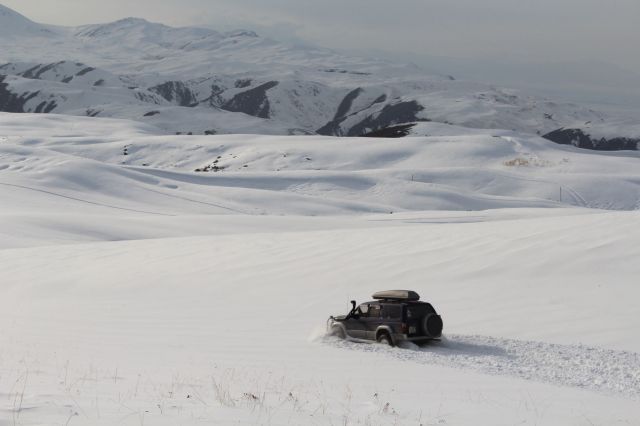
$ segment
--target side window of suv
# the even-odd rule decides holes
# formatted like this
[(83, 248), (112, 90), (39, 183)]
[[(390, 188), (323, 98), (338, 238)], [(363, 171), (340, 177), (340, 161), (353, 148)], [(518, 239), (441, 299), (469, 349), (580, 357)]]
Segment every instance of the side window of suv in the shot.
[(369, 310), (368, 316), (374, 318), (379, 318), (381, 310), (380, 305), (370, 305)]
[(361, 304), (357, 309), (357, 313), (362, 316), (368, 316), (369, 305), (367, 304)]
[(382, 317), (385, 319), (400, 319), (402, 316), (402, 306), (398, 305), (384, 305), (381, 312), (382, 312)]

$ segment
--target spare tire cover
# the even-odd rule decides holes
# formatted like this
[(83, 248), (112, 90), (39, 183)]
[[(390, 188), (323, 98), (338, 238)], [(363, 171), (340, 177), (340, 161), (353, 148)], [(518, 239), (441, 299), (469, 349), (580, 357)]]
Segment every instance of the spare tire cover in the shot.
[(434, 336), (440, 336), (443, 328), (443, 323), (441, 317), (435, 314), (428, 314), (423, 320), (421, 324), (422, 326), (422, 330), (425, 335)]

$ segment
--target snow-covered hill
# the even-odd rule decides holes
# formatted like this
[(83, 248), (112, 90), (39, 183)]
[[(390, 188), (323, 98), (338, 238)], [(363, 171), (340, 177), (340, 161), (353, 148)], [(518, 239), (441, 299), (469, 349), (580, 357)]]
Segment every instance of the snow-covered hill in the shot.
[[(513, 91), (426, 73), (417, 67), (371, 59), (347, 57), (325, 49), (312, 49), (278, 43), (246, 30), (223, 33), (201, 28), (174, 28), (133, 18), (110, 23), (70, 28), (53, 27), (37, 24), (3, 7), (3, 28), (13, 36), (0, 38), (0, 76), (0, 107), (1, 111), (38, 112), (123, 118), (156, 124), (161, 122), (166, 133), (239, 133), (297, 134), (312, 133), (342, 136), (358, 136), (403, 123), (430, 121), (484, 129), (498, 128), (548, 136), (553, 141), (598, 149), (635, 149), (640, 138), (639, 123), (621, 120), (588, 107), (535, 98)], [(162, 107), (172, 109), (160, 119), (153, 117)]]
[[(301, 136), (279, 137), (238, 135), (218, 136), (164, 136), (161, 129), (129, 121), (45, 115), (0, 113), (0, 185), (5, 243), (10, 246), (25, 234), (48, 234), (38, 222), (42, 212), (71, 210), (84, 213), (79, 216), (83, 229), (99, 229), (101, 225), (92, 219), (92, 215), (144, 213), (156, 218), (176, 217), (171, 222), (180, 223), (185, 215), (217, 215), (224, 214), (321, 216), (376, 214), (395, 215), (427, 210), (472, 211), (507, 208), (574, 207), (621, 210), (640, 209), (640, 157), (636, 152), (602, 153), (557, 145), (538, 137), (506, 131), (471, 131), (465, 128), (425, 122), (420, 128), (432, 136), (394, 139), (338, 138)], [(13, 225), (33, 215), (34, 225)], [(54, 236), (68, 225), (52, 224)], [(75, 239), (62, 233), (61, 241)]]
[[(640, 175), (638, 152), (602, 153), (557, 145), (538, 137), (506, 131), (476, 131), (437, 123), (421, 123), (418, 129), (432, 136), (386, 139), (246, 136), (167, 136), (157, 127), (131, 121), (71, 116), (0, 113), (0, 425), (81, 424), (85, 425), (308, 424), (479, 424), (484, 425), (633, 424), (640, 416), (640, 346), (636, 337), (640, 321), (638, 302)], [(409, 286), (433, 303), (445, 319), (445, 340), (422, 347), (389, 348), (336, 340), (322, 336), (327, 315), (345, 313), (350, 299), (366, 301), (375, 290)], [(606, 211), (588, 207), (601, 207), (631, 211)]]

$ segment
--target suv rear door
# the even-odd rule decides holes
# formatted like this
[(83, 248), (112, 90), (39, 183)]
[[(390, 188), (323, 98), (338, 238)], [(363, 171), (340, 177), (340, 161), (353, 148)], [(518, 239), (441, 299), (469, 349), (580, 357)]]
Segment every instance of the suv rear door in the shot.
[(424, 319), (424, 317), (431, 313), (435, 313), (435, 311), (431, 305), (427, 303), (413, 303), (415, 304), (410, 304), (405, 307), (405, 312), (406, 322), (409, 327), (409, 336), (422, 335), (426, 334), (422, 328), (422, 322)]
[(401, 325), (403, 321), (403, 305), (396, 303), (381, 304), (381, 324), (388, 326), (392, 333), (401, 333)]

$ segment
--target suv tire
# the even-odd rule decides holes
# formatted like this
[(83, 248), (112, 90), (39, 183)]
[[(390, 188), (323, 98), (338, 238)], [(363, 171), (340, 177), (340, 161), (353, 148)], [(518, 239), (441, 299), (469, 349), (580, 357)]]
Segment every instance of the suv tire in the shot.
[(379, 343), (385, 344), (392, 347), (394, 346), (393, 342), (391, 338), (387, 332), (383, 332), (379, 333), (376, 340)]

